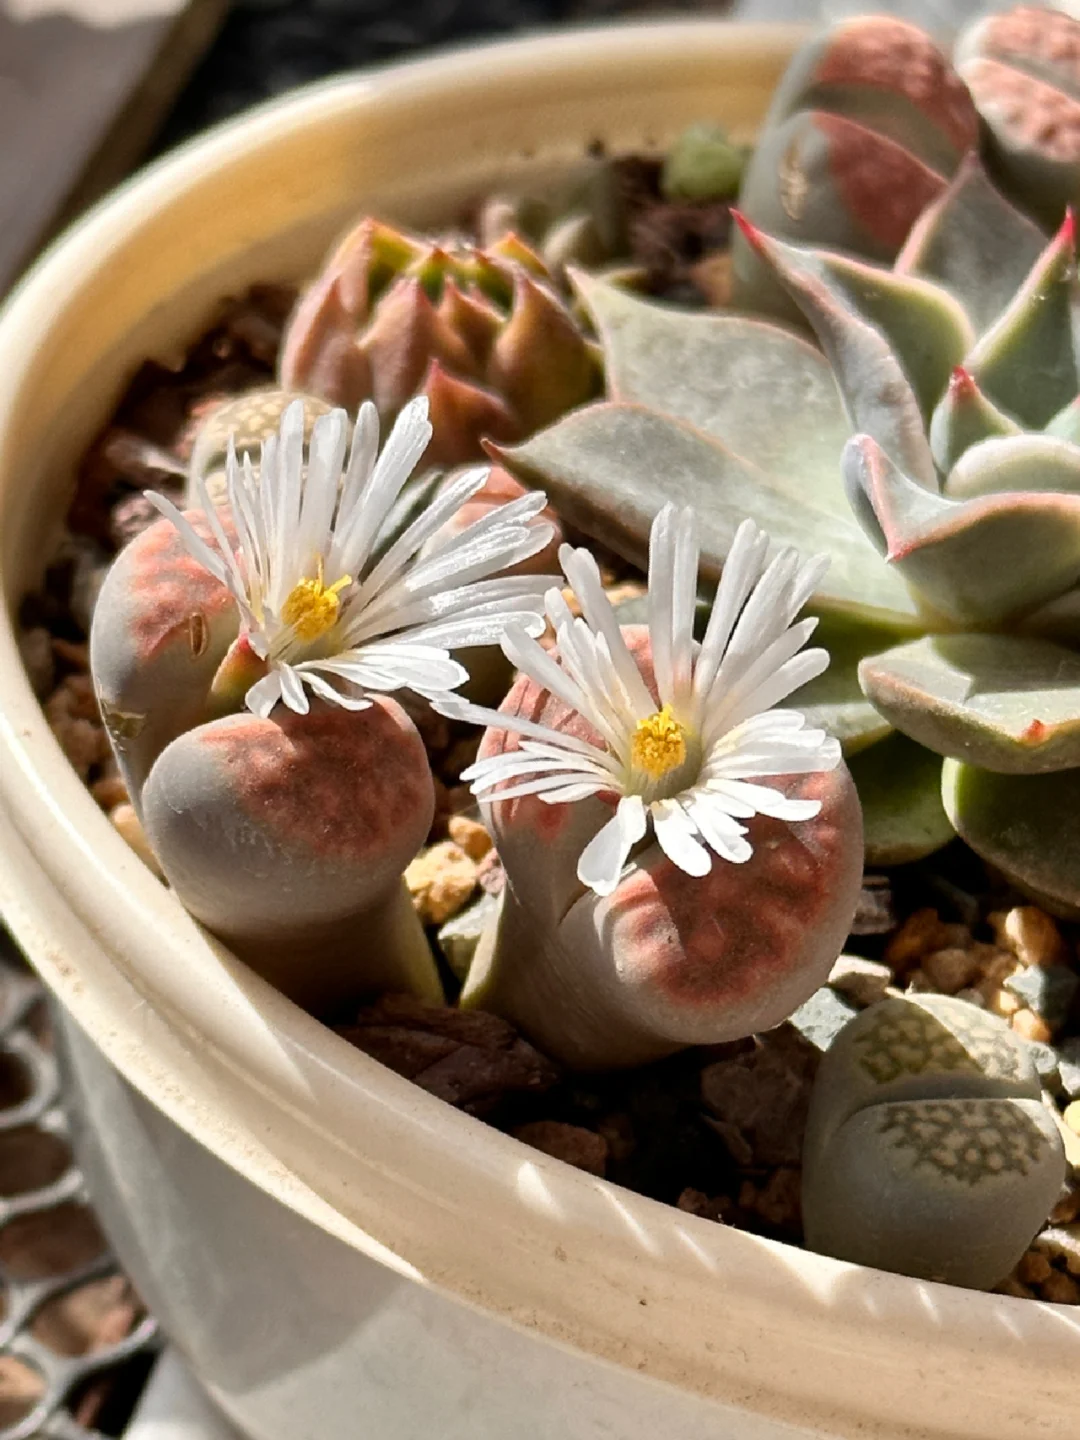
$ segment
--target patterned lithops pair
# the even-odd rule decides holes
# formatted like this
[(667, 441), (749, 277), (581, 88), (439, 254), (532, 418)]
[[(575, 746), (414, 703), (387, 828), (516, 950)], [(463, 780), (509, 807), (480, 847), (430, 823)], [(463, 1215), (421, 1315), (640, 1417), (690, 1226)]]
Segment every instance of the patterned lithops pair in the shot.
[(1039, 1077), (1022, 1044), (1003, 1021), (960, 999), (932, 994), (882, 1000), (848, 1023), (825, 1056), (816, 1079), (804, 1147), (803, 1214), (807, 1244), (822, 1253), (915, 1277), (986, 1289), (1005, 1279), (1057, 1201), (1065, 1176), (1065, 1156), (1057, 1124), (1041, 1097)]

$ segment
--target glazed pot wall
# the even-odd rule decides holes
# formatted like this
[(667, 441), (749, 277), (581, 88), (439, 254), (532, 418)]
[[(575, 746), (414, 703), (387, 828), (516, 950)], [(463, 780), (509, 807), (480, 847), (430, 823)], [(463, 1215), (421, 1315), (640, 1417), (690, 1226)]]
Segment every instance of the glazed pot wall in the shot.
[(254, 1440), (540, 1440), (657, 1440), (817, 1440), (821, 1432), (775, 1424), (703, 1400), (516, 1330), (398, 1274), (351, 1249), (251, 1185), (129, 1087), (69, 1017), (56, 1009), (65, 1070), (77, 1102), (72, 1138), (97, 1206), (125, 1267), (169, 1335), (178, 1338), (199, 1378), (228, 1418)]
[[(691, 1217), (566, 1167), (447, 1107), (344, 1044), (211, 942), (115, 835), (59, 752), (19, 664), (11, 624), (0, 622), (0, 901), (19, 939), (71, 1015), (146, 1102), (115, 1128), (103, 1110), (102, 1197), (125, 1254), (182, 1343), (236, 1414), (244, 1374), (214, 1372), (208, 1325), (194, 1294), (183, 1310), (140, 1253), (170, 1225), (180, 1270), (221, 1223), (206, 1272), (249, 1317), (264, 1304), (259, 1264), (240, 1260), (244, 1207), (278, 1220), (258, 1223), (261, 1259), (299, 1289), (308, 1262), (292, 1244), (318, 1249), (321, 1280), (291, 1328), (318, 1335), (338, 1311), (342, 1329), (374, 1333), (379, 1324), (334, 1286), (332, 1271), (356, 1264), (355, 1291), (399, 1296), (408, 1343), (428, 1332), (440, 1338), (414, 1362), (422, 1368), (459, 1334), (482, 1352), (507, 1347), (506, 1383), (568, 1406), (578, 1385), (627, 1398), (625, 1412), (595, 1408), (588, 1436), (632, 1436), (638, 1407), (656, 1432), (788, 1440), (792, 1430), (843, 1440), (1077, 1440), (1075, 1377), (1080, 1371), (1080, 1315), (1069, 1308), (974, 1295), (841, 1264)], [(710, 115), (745, 133), (759, 120), (792, 46), (792, 34), (702, 22), (633, 27), (522, 41), (344, 80), (277, 104), (205, 139), (137, 180), (78, 226), (26, 281), (0, 318), (0, 581), (10, 604), (35, 580), (79, 456), (145, 355), (167, 358), (201, 330), (217, 298), (253, 281), (302, 277), (345, 223), (363, 208), (415, 223), (446, 221), (506, 175), (558, 166), (599, 138), (613, 150), (665, 144), (690, 120)], [(415, 1375), (371, 1359), (398, 1387), (387, 1425), (419, 1402)], [(150, 1138), (153, 1188), (125, 1158), (133, 1129)], [(244, 1412), (259, 1440), (280, 1440), (267, 1408)], [(483, 1436), (485, 1379), (477, 1377), (473, 1427), (461, 1435)], [(508, 1411), (498, 1411), (508, 1440), (545, 1433), (509, 1429)], [(461, 1373), (484, 1377), (463, 1349)], [(153, 1190), (178, 1204), (155, 1209)], [(319, 1370), (311, 1353), (294, 1371)], [(141, 1216), (159, 1217), (149, 1239)]]

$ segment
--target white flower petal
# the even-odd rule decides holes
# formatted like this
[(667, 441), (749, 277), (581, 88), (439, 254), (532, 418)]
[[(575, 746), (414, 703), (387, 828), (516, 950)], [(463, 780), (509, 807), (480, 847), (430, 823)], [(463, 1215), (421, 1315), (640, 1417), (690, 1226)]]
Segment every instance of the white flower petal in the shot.
[[(802, 821), (815, 817), (821, 810), (821, 801), (789, 798), (780, 791), (769, 787), (740, 780), (722, 780), (709, 787), (709, 794), (725, 803), (729, 800), (747, 805), (750, 815), (758, 814), (790, 822)], [(735, 813), (729, 808), (729, 813)]]
[(281, 683), (279, 671), (272, 671), (250, 687), (245, 696), (245, 702), (247, 709), (260, 718), (266, 719), (281, 699)]
[(629, 795), (620, 799), (614, 815), (600, 830), (584, 849), (579, 859), (577, 870), (578, 879), (600, 896), (610, 895), (616, 887), (631, 850), (646, 835), (647, 819), (645, 808), (639, 795)]
[(696, 838), (696, 827), (684, 810), (677, 798), (656, 800), (650, 805), (657, 842), (672, 863), (689, 875), (699, 878), (709, 873), (712, 867), (712, 861), (708, 851)]

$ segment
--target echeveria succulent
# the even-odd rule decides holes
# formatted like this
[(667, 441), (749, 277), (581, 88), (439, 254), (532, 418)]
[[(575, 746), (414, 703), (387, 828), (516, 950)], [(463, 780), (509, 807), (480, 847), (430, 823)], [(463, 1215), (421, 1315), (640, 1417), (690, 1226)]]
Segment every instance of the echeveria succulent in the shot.
[(435, 435), (427, 456), (428, 464), (458, 465), (481, 457), (480, 438), (517, 439), (595, 395), (600, 387), (598, 356), (558, 294), (543, 262), (512, 233), (483, 250), (457, 243), (434, 244), (366, 218), (335, 250), (318, 279), (301, 299), (287, 327), (280, 362), (280, 378), (285, 389), (309, 392), (350, 410), (370, 398), (384, 423), (393, 420), (410, 397), (421, 392), (428, 401)]
[[(1071, 822), (1046, 806), (1048, 789), (1024, 781), (1080, 766), (1080, 451), (1074, 426), (1080, 382), (1075, 345), (1080, 308), (1072, 215), (1047, 245), (969, 166), (914, 232), (891, 273), (827, 252), (811, 252), (748, 232), (800, 303), (832, 363), (858, 434), (846, 446), (842, 468), (853, 508), (872, 542), (920, 602), (927, 635), (863, 660), (859, 679), (869, 700), (898, 730), (952, 760), (944, 794), (951, 820), (969, 843), (1021, 884), (1059, 907), (1080, 904), (1080, 875), (1074, 863), (1077, 842), (1063, 844)], [(1019, 824), (988, 835), (978, 797), (982, 772), (1008, 774)], [(991, 223), (997, 264), (988, 275), (981, 226)], [(982, 265), (963, 268), (964, 254), (982, 249)]]
[[(846, 19), (803, 45), (776, 90), (740, 189), (739, 206), (748, 218), (771, 233), (804, 243), (826, 245), (887, 262), (897, 255), (919, 213), (941, 193), (966, 153), (978, 144), (978, 116), (965, 85), (929, 34), (893, 16), (871, 15)], [(789, 314), (790, 303), (767, 269), (737, 236), (733, 247), (735, 302), (750, 309)]]
[[(1080, 820), (1070, 797), (1080, 757), (1080, 688), (1074, 683), (1080, 627), (1080, 450), (1077, 444), (1076, 282), (1072, 220), (1051, 241), (1005, 201), (971, 160), (916, 225), (892, 270), (776, 241), (747, 225), (749, 240), (782, 278), (814, 327), (843, 395), (830, 390), (824, 357), (775, 325), (733, 316), (681, 316), (590, 281), (581, 287), (604, 342), (612, 402), (578, 412), (500, 457), (524, 480), (548, 485), (561, 514), (631, 556), (638, 555), (659, 500), (651, 491), (655, 475), (701, 511), (706, 566), (721, 565), (737, 520), (749, 513), (784, 539), (831, 553), (834, 563), (809, 603), (836, 630), (842, 662), (802, 698), (855, 750), (854, 770), (878, 768), (871, 747), (883, 739), (883, 721), (950, 759), (940, 791), (948, 818), (973, 847), (1052, 907), (1073, 911), (1080, 903)], [(889, 822), (892, 839), (874, 859), (910, 859), (951, 833), (924, 787), (933, 767), (905, 766), (901, 784), (873, 787), (900, 810)], [(1058, 772), (1060, 805), (1040, 775)]]
[(437, 703), (443, 713), (489, 725), (477, 763), (464, 773), (479, 795), (508, 877), (497, 926), (479, 942), (462, 1000), (507, 1014), (550, 1053), (579, 1069), (636, 1064), (691, 1044), (731, 1040), (778, 1023), (822, 984), (849, 930), (861, 882), (862, 838), (858, 804), (836, 742), (778, 703), (828, 663), (823, 651), (803, 649), (815, 622), (796, 619), (820, 574), (820, 564), (801, 565), (791, 549), (766, 562), (769, 540), (748, 522), (737, 535), (699, 648), (692, 642), (698, 553), (693, 514), (666, 507), (652, 529), (648, 626), (620, 629), (589, 551), (564, 548), (560, 558), (584, 618), (575, 618), (557, 589), (546, 598), (557, 654), (509, 628), (503, 648), (523, 673), (497, 713), (449, 699)]
[(803, 1220), (810, 1248), (850, 1261), (921, 1278), (986, 1289), (1007, 1277), (1054, 1206), (1065, 1178), (1065, 1156), (1057, 1124), (1042, 1100), (1039, 1076), (1022, 1043), (1002, 1020), (959, 998), (935, 995), (890, 998), (870, 1007), (846, 1025), (823, 1058), (813, 1089), (803, 1155)]
[(987, 160), (997, 180), (1010, 195), (1048, 226), (1056, 224), (1066, 206), (1080, 204), (1080, 19), (1049, 7), (1027, 5), (977, 20), (961, 34), (953, 56), (959, 73), (969, 88), (987, 131)]
[(285, 990), (316, 1009), (383, 986), (440, 994), (430, 951), (402, 887), (401, 873), (428, 833), (435, 802), (425, 751), (411, 721), (386, 692), (441, 693), (469, 678), (450, 650), (496, 641), (508, 622), (538, 633), (543, 582), (535, 577), (489, 578), (547, 545), (552, 531), (538, 516), (544, 496), (521, 497), (421, 555), (423, 547), (486, 482), (484, 469), (460, 477), (388, 546), (381, 543), (384, 526), (431, 436), (421, 398), (405, 409), (381, 452), (374, 406), (361, 407), (346, 460), (348, 424), (342, 410), (320, 416), (311, 428), (306, 460), (303, 404), (290, 404), (255, 467), (249, 457), (227, 463), (228, 505), (216, 507), (200, 478), (193, 477), (201, 508), (183, 513), (156, 496), (165, 516), (122, 551), (102, 587), (91, 636), (91, 663), (99, 699), (127, 787), (165, 874), (188, 909)]

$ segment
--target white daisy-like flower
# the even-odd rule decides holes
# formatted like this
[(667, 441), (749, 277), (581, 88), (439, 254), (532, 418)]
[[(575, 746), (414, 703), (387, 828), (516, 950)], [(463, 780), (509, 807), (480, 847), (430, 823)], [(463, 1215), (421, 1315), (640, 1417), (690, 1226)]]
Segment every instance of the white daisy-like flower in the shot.
[(299, 399), (285, 410), (278, 434), (264, 442), (258, 471), (229, 448), (226, 489), (237, 539), (232, 542), (201, 480), (196, 492), (213, 541), (206, 542), (171, 501), (151, 492), (147, 498), (175, 525), (191, 555), (229, 589), (241, 613), (241, 633), (221, 671), (246, 688), (245, 704), (255, 714), (266, 718), (279, 701), (301, 715), (310, 709), (307, 692), (351, 709), (366, 708), (372, 694), (408, 689), (431, 698), (464, 683), (469, 672), (448, 653), (453, 649), (498, 643), (509, 624), (526, 637), (542, 633), (543, 590), (551, 577), (491, 577), (541, 550), (551, 539), (554, 527), (539, 517), (547, 498), (536, 491), (503, 506), (448, 539), (432, 539), (487, 479), (487, 467), (468, 471), (451, 482), (380, 556), (376, 550), (383, 525), (431, 439), (427, 398), (417, 397), (402, 410), (380, 454), (378, 412), (369, 401), (359, 411), (346, 463), (348, 416), (340, 409), (316, 419), (304, 464), (304, 408)]
[(500, 799), (533, 794), (548, 803), (571, 803), (592, 795), (617, 795), (615, 814), (586, 846), (578, 862), (578, 878), (600, 896), (613, 893), (632, 850), (652, 826), (657, 842), (673, 863), (694, 877), (709, 872), (713, 855), (741, 864), (753, 853), (745, 821), (759, 814), (791, 822), (812, 818), (821, 809), (818, 801), (791, 798), (764, 782), (772, 776), (833, 770), (841, 761), (840, 745), (794, 710), (773, 707), (828, 667), (827, 651), (803, 648), (817, 624), (815, 619), (796, 620), (828, 565), (825, 556), (803, 565), (794, 549), (784, 549), (766, 564), (769, 538), (747, 519), (736, 533), (700, 647), (693, 638), (699, 552), (693, 511), (668, 505), (655, 519), (650, 538), (648, 625), (659, 707), (629, 651), (590, 552), (563, 546), (559, 558), (585, 618), (574, 618), (560, 590), (548, 591), (545, 606), (557, 640), (558, 661), (518, 627), (509, 627), (502, 646), (516, 667), (581, 715), (603, 740), (600, 746), (520, 717), (474, 706), (453, 695), (437, 703), (441, 713), (521, 735), (520, 748), (482, 758), (462, 774), (477, 795)]

